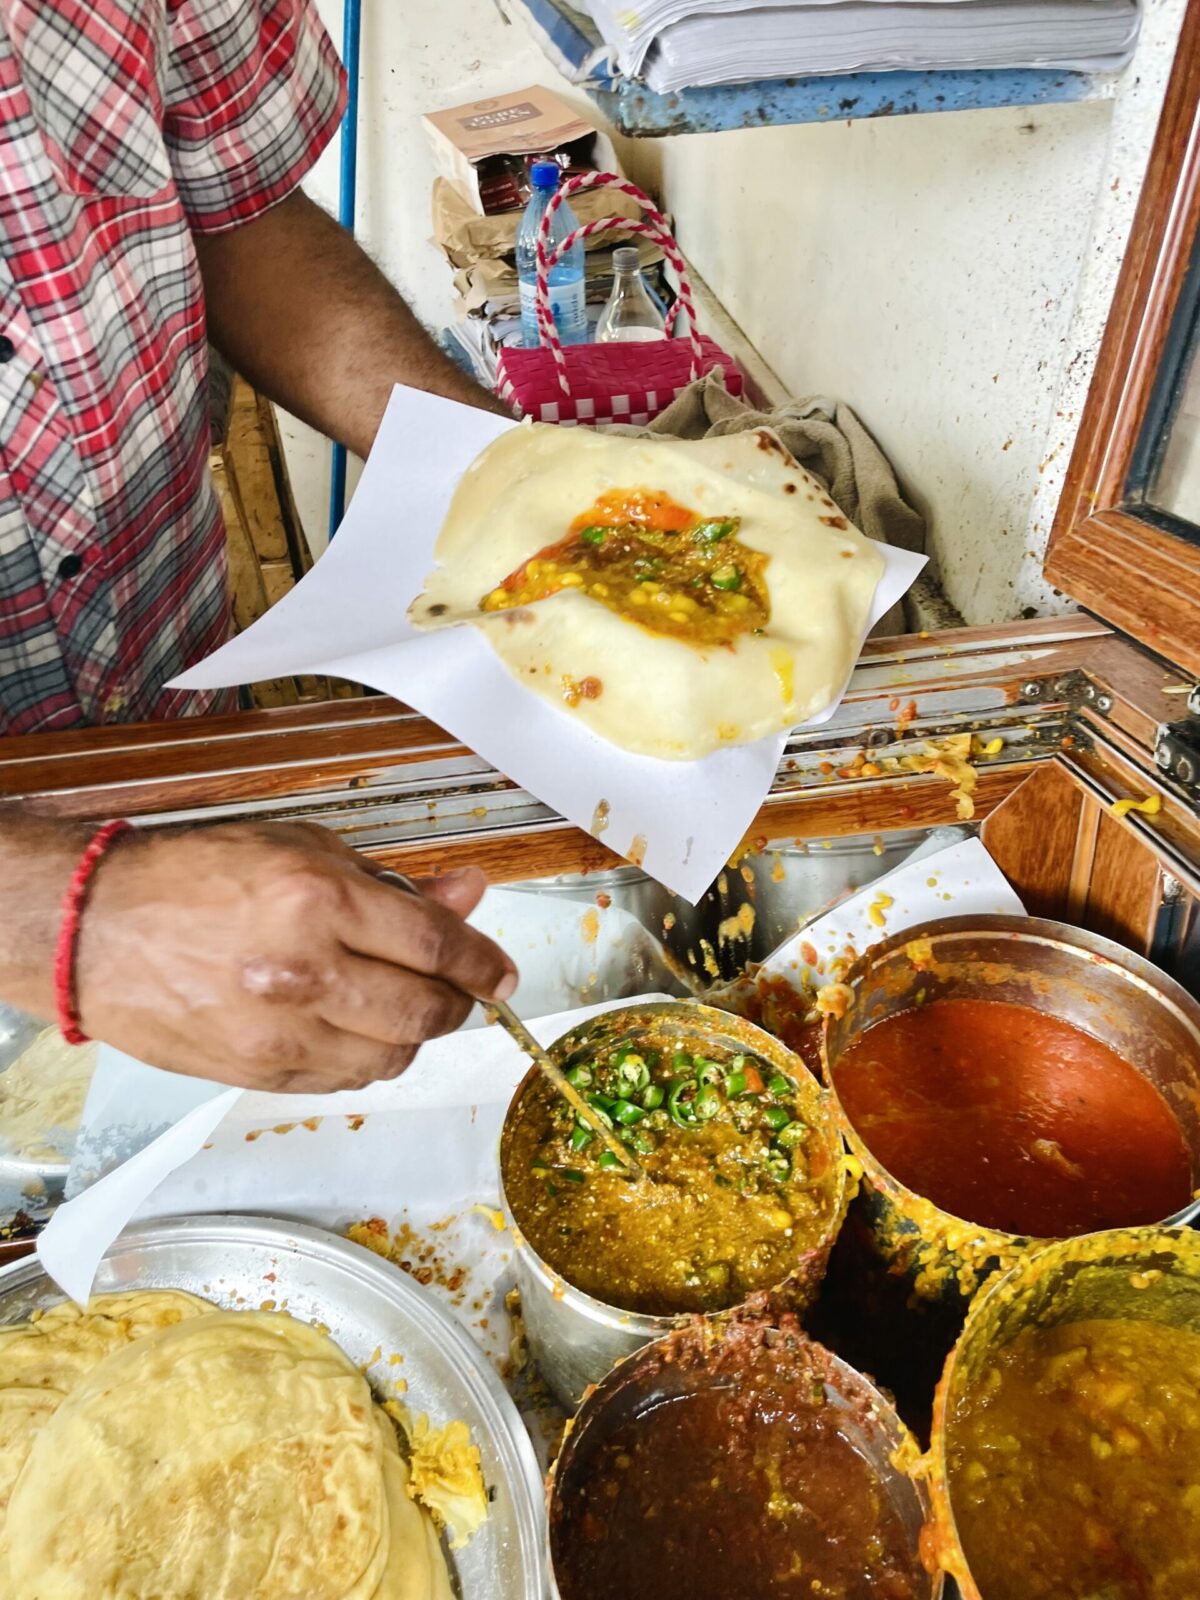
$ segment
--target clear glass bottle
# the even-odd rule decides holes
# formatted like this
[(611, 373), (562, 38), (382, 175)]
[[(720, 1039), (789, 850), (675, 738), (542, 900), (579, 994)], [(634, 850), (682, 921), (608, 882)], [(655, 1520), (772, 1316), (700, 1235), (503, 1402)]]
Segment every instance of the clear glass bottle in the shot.
[(623, 246), (613, 251), (614, 286), (611, 294), (600, 315), (595, 336), (596, 342), (644, 342), (666, 338), (665, 317), (648, 290), (641, 274), (638, 251), (635, 247)]

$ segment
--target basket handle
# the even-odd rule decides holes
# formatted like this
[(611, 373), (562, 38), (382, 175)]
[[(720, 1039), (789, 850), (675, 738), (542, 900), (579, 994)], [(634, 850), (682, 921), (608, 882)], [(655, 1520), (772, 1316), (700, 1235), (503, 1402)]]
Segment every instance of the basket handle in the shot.
[[(570, 179), (556, 189), (541, 220), (537, 240), (536, 314), (542, 344), (551, 350), (555, 363), (559, 386), (566, 398), (572, 396), (560, 337), (552, 315), (549, 291), (549, 272), (576, 242), (603, 231), (620, 231), (647, 236), (660, 246), (678, 282), (678, 300), (672, 315), (685, 317), (692, 355), (691, 380), (698, 378), (704, 355), (696, 328), (693, 294), (686, 265), (665, 217), (638, 186), (613, 173), (585, 172)], [(634, 199), (646, 211), (646, 222), (614, 217), (595, 219), (570, 232), (551, 252), (546, 249), (553, 217), (558, 208), (577, 192), (600, 187), (612, 187)]]

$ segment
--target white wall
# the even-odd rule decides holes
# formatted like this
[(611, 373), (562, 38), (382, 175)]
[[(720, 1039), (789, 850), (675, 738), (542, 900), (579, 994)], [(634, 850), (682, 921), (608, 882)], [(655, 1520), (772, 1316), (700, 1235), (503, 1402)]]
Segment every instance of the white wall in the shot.
[[(795, 394), (828, 393), (847, 400), (879, 439), (930, 520), (935, 561), (948, 595), (972, 624), (1057, 604), (1039, 576), (1042, 553), (1146, 157), (1184, 0), (1149, 0), (1142, 45), (1115, 102), (753, 130), (622, 145), (631, 174), (659, 190), (676, 215), (682, 244), (712, 287)], [(493, 0), (440, 0), (437, 5), (364, 0), (363, 132), (360, 153), (359, 235), (430, 325), (449, 315), (449, 271), (427, 240), (430, 164), (418, 113), (535, 81), (566, 89), (521, 25), (507, 25)], [(323, 539), (327, 453), (294, 428), (289, 457), (306, 526)], [(336, 164), (327, 156), (309, 187), (328, 205), (336, 196)], [(341, 4), (322, 0), (322, 11), (337, 38)]]

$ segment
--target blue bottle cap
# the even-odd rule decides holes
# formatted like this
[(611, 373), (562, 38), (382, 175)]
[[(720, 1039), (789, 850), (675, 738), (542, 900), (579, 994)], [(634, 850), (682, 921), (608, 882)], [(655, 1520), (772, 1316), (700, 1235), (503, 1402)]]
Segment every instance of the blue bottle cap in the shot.
[(556, 162), (547, 160), (539, 160), (532, 165), (530, 174), (533, 187), (538, 190), (551, 191), (557, 189), (562, 171)]

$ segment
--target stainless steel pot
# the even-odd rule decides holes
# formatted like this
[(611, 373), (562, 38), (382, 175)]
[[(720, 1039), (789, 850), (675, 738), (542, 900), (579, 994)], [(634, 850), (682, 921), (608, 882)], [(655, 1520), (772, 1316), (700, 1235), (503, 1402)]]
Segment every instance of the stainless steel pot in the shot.
[[(1171, 978), (1143, 958), (1094, 933), (1054, 921), (1008, 916), (971, 916), (929, 922), (896, 935), (866, 952), (845, 976), (851, 999), (843, 1016), (827, 1018), (823, 1050), (825, 1071), (848, 1144), (864, 1168), (865, 1180), (859, 1202), (867, 1211), (878, 1250), (923, 1298), (969, 1297), (994, 1270), (1011, 1265), (1032, 1241), (949, 1215), (899, 1182), (874, 1157), (837, 1100), (833, 1074), (842, 1055), (863, 1032), (893, 1014), (942, 997), (991, 999), (1021, 1005), (1059, 1017), (1107, 1044), (1143, 1073), (1163, 1094), (1179, 1122), (1191, 1158), (1194, 1181), (1200, 1176), (1200, 1005)], [(1182, 1224), (1200, 1216), (1199, 1198), (1163, 1224)]]
[(986, 1600), (972, 1577), (954, 1517), (954, 1484), (948, 1472), (948, 1454), (960, 1405), (988, 1368), (990, 1356), (1028, 1326), (1050, 1327), (1091, 1318), (1153, 1320), (1200, 1334), (1200, 1236), (1190, 1230), (1146, 1228), (1110, 1231), (1058, 1242), (1028, 1253), (1015, 1268), (992, 1281), (973, 1303), (961, 1337), (947, 1362), (936, 1396), (929, 1465), (932, 1517), (925, 1540), (926, 1554), (956, 1579), (963, 1600)]
[[(708, 1319), (698, 1319), (626, 1358), (586, 1397), (576, 1418), (569, 1425), (547, 1485), (550, 1583), (553, 1600), (562, 1600), (558, 1575), (565, 1575), (571, 1549), (561, 1537), (564, 1495), (586, 1478), (594, 1448), (602, 1445), (613, 1430), (659, 1405), (715, 1383), (730, 1388), (757, 1358), (756, 1345), (772, 1346), (785, 1336), (790, 1339), (788, 1362), (795, 1361), (797, 1382), (823, 1384), (826, 1402), (836, 1415), (838, 1428), (877, 1475), (883, 1496), (902, 1522), (915, 1561), (931, 1504), (925, 1486), (908, 1475), (904, 1466), (918, 1461), (917, 1445), (886, 1398), (865, 1376), (796, 1329), (781, 1330), (770, 1318), (735, 1314)], [(937, 1600), (943, 1593), (943, 1577), (939, 1574), (926, 1577), (914, 1600)], [(693, 1506), (694, 1516), (703, 1517), (703, 1503)]]
[[(524, 1237), (509, 1198), (508, 1169), (514, 1131), (526, 1092), (541, 1079), (536, 1068), (522, 1081), (509, 1108), (501, 1136), (500, 1165), (502, 1203), (515, 1242), (514, 1265), (530, 1352), (557, 1399), (573, 1411), (589, 1386), (601, 1380), (619, 1359), (677, 1326), (678, 1318), (639, 1314), (606, 1304), (576, 1289), (546, 1263)], [(789, 1300), (801, 1305), (814, 1294), (848, 1203), (849, 1182), (831, 1102), (800, 1060), (769, 1034), (730, 1014), (690, 1001), (623, 1008), (607, 1012), (563, 1036), (550, 1047), (550, 1054), (562, 1068), (608, 1044), (665, 1032), (677, 1036), (681, 1048), (701, 1046), (752, 1053), (799, 1082), (806, 1120), (827, 1142), (837, 1175), (826, 1229), (815, 1252), (805, 1252), (804, 1275), (788, 1280)]]

